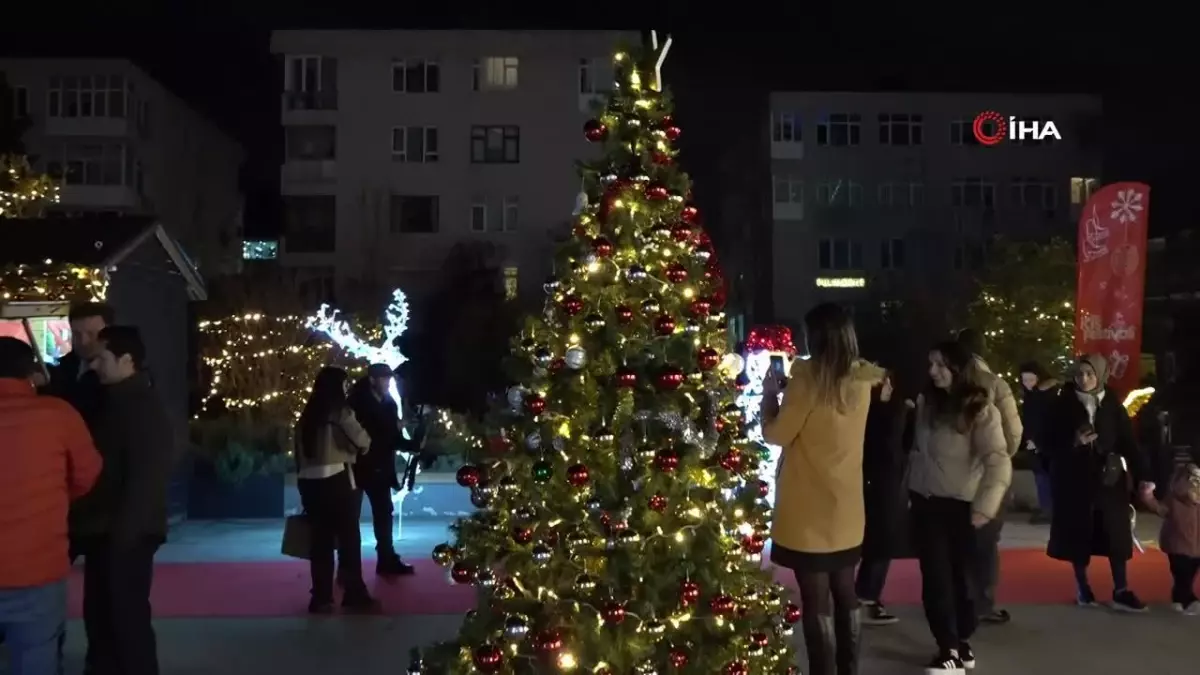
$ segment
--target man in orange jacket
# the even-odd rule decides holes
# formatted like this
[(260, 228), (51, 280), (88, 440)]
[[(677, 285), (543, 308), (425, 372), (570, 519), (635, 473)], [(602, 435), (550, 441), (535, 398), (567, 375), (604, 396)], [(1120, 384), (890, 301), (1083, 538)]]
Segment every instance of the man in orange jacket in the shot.
[(0, 438), (4, 439), (0, 447), (0, 542), (0, 625), (10, 652), (11, 670), (24, 675), (57, 675), (62, 667), (59, 641), (66, 619), (68, 560), (68, 510), (70, 502), (88, 493), (100, 473), (101, 459), (81, 416), (67, 403), (56, 398), (36, 396), (33, 379), (38, 367), (32, 347), (14, 338), (0, 336)]

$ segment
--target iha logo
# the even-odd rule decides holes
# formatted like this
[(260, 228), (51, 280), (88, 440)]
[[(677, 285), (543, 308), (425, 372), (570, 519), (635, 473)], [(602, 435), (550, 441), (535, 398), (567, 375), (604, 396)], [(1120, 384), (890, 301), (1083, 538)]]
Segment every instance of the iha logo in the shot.
[(1042, 141), (1047, 139), (1062, 140), (1062, 137), (1053, 121), (1025, 120), (1010, 115), (1007, 119), (995, 111), (986, 111), (977, 115), (973, 122), (972, 128), (973, 134), (979, 144), (986, 146), (994, 146), (1005, 140), (1023, 141), (1027, 140)]

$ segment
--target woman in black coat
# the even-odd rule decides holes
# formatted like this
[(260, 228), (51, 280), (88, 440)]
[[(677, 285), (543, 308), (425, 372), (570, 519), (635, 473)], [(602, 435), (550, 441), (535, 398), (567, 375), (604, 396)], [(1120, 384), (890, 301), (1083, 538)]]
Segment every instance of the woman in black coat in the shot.
[(1113, 609), (1142, 612), (1147, 608), (1127, 585), (1126, 567), (1134, 549), (1130, 518), (1135, 484), (1141, 493), (1152, 490), (1148, 462), (1136, 442), (1131, 421), (1117, 393), (1106, 387), (1107, 363), (1102, 355), (1083, 355), (1076, 365), (1073, 382), (1063, 387), (1045, 419), (1044, 437), (1050, 451), (1051, 486), (1054, 506), (1048, 556), (1073, 563), (1078, 589), (1078, 603), (1082, 606), (1095, 606), (1096, 600), (1087, 579), (1087, 565), (1093, 556), (1107, 557), (1110, 562), (1114, 584)]
[(856, 592), (865, 609), (864, 623), (880, 625), (895, 623), (898, 619), (889, 613), (880, 601), (891, 560), (910, 556), (907, 497), (903, 484), (908, 449), (911, 442), (911, 412), (914, 406), (911, 400), (904, 400), (895, 393), (890, 372), (874, 391), (865, 431), (863, 468), (866, 523), (862, 560), (856, 578)]

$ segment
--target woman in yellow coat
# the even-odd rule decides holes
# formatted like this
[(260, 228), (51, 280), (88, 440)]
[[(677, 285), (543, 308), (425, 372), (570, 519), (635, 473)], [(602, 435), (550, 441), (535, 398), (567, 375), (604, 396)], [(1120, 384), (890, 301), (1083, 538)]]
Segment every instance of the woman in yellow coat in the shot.
[[(804, 321), (809, 360), (796, 360), (786, 383), (770, 376), (765, 384), (762, 415), (764, 439), (782, 448), (772, 526), (771, 561), (794, 571), (801, 593), (804, 635), (810, 675), (851, 675), (857, 672), (861, 616), (854, 585), (854, 570), (861, 556), (865, 522), (862, 470), (864, 435), (872, 388), (883, 380), (884, 370), (859, 358), (857, 340), (849, 312), (834, 304), (821, 304), (808, 313)], [(782, 403), (777, 395), (783, 389)]]

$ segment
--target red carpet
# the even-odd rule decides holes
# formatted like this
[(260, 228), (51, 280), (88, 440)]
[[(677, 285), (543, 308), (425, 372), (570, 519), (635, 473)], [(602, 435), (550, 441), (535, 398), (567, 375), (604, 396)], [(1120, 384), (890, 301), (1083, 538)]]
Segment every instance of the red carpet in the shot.
[[(165, 618), (206, 617), (280, 617), (305, 614), (309, 587), (308, 564), (301, 561), (158, 564), (152, 595), (155, 616)], [(371, 578), (375, 592), (382, 601), (388, 615), (458, 614), (473, 608), (476, 599), (473, 588), (450, 585), (445, 571), (430, 560), (415, 560), (417, 575), (390, 582)], [(1073, 576), (1068, 564), (1048, 559), (1041, 550), (1007, 550), (1002, 553), (1002, 581), (997, 593), (1001, 605), (1072, 603), (1074, 596)], [(1131, 560), (1129, 571), (1131, 585), (1147, 603), (1168, 602), (1170, 582), (1165, 556), (1154, 550)], [(892, 605), (919, 604), (921, 588), (920, 575), (914, 560), (893, 562), (883, 600)], [(1107, 561), (1095, 559), (1090, 572), (1097, 597), (1106, 599), (1112, 591)], [(77, 618), (81, 615), (82, 580), (77, 569), (71, 580), (71, 616)], [(785, 570), (779, 580), (794, 589), (795, 583)], [(364, 567), (373, 571), (373, 562)]]

